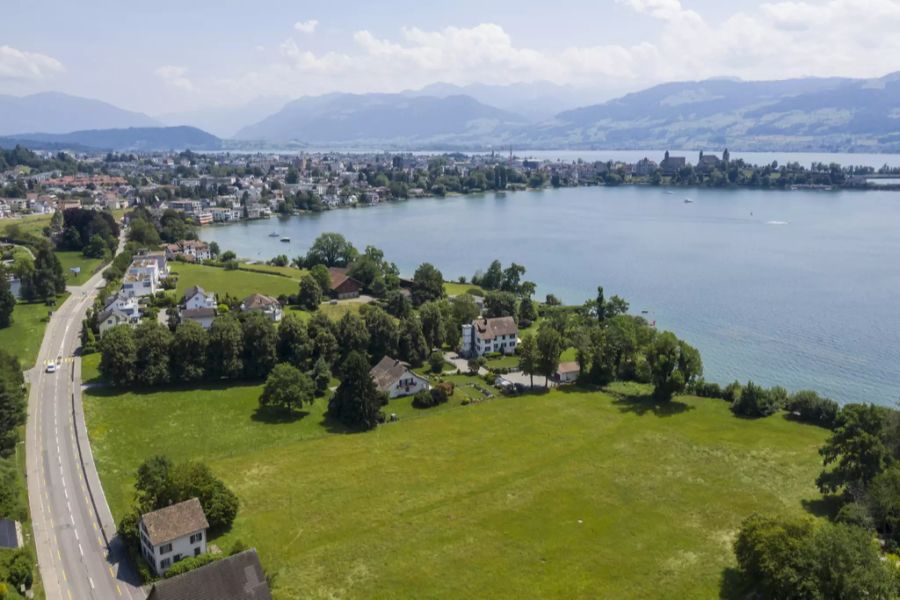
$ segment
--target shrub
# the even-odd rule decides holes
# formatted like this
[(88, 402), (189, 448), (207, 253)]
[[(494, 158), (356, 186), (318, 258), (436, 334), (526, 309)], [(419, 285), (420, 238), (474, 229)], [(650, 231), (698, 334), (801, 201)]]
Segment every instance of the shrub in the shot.
[(795, 416), (798, 420), (831, 429), (834, 427), (839, 410), (839, 405), (831, 399), (820, 397), (815, 391), (801, 390), (790, 396), (785, 405), (786, 410)]
[(443, 383), (428, 390), (422, 390), (415, 395), (412, 404), (415, 408), (430, 408), (447, 402), (449, 397), (448, 389)]
[(428, 359), (429, 365), (433, 373), (442, 373), (444, 366), (444, 361), (443, 354), (439, 351), (435, 351), (430, 354)]
[(706, 398), (715, 398), (722, 399), (724, 393), (720, 385), (713, 382), (707, 382), (702, 379), (698, 379), (692, 386), (691, 390), (694, 395)]
[(770, 391), (749, 381), (738, 398), (731, 404), (731, 409), (734, 414), (741, 416), (755, 418), (769, 416), (778, 410), (778, 401), (776, 395)]
[(219, 555), (208, 553), (194, 556), (183, 559), (177, 562), (173, 565), (165, 572), (164, 577), (166, 579), (180, 575), (196, 569), (216, 561), (223, 557), (223, 555)]
[(723, 391), (722, 398), (728, 402), (732, 403), (739, 398), (742, 392), (742, 385), (738, 381), (734, 381), (726, 386)]

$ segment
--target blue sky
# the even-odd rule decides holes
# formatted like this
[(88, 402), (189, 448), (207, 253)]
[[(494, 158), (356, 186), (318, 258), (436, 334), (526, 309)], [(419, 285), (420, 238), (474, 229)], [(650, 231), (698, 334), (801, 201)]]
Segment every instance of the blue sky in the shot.
[(98, 0), (4, 0), (0, 28), (0, 93), (20, 94), (54, 90), (107, 100), (124, 107), (151, 113), (240, 104), (261, 96), (293, 97), (337, 91), (398, 91), (440, 81), (462, 84), (543, 81), (599, 90), (607, 96), (669, 80), (730, 76), (757, 79), (811, 75), (876, 76), (900, 69), (900, 0), (801, 0), (785, 2), (686, 0), (557, 0), (553, 2), (470, 0), (436, 3), (404, 1), (366, 2), (290, 2), (283, 0), (212, 0), (133, 2)]

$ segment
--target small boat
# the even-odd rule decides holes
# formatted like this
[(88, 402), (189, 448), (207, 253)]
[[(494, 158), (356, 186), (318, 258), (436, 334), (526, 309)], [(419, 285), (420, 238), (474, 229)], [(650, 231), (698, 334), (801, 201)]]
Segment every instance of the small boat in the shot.
[(670, 195), (674, 195), (674, 192), (670, 190), (667, 190), (665, 193), (665, 194)]
[(695, 202), (693, 200), (688, 198), (684, 198), (684, 203), (691, 203)]
[(269, 234), (269, 237), (279, 237), (280, 235), (280, 234), (276, 232), (273, 232)]
[(292, 240), (288, 237), (283, 237), (279, 240), (282, 242), (288, 243)]

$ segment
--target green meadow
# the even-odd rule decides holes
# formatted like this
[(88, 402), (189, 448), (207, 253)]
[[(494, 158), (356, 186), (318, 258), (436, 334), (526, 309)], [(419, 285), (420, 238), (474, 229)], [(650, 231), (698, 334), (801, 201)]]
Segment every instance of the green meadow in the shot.
[(275, 598), (457, 598), (461, 597), (718, 598), (725, 571), (734, 565), (731, 545), (741, 520), (754, 512), (800, 514), (820, 498), (813, 481), (821, 465), (817, 451), (826, 436), (825, 430), (792, 422), (779, 415), (757, 421), (734, 418), (723, 401), (681, 396), (662, 408), (645, 401), (646, 387), (618, 384), (603, 392), (558, 389), (542, 395), (486, 399), (465, 384), (479, 380), (452, 376), (459, 388), (449, 403), (428, 411), (413, 409), (409, 399), (393, 400), (386, 409), (401, 418), (367, 433), (349, 433), (323, 416), (327, 400), (321, 399), (298, 419), (287, 420), (256, 412), (260, 385), (234, 385), (138, 392), (91, 388), (84, 399), (94, 455), (114, 514), (121, 517), (130, 500), (133, 471), (144, 458), (162, 452), (177, 460), (204, 460), (238, 495), (242, 505), (233, 529), (213, 542), (226, 550), (237, 539), (258, 549), (265, 567), (276, 575)]

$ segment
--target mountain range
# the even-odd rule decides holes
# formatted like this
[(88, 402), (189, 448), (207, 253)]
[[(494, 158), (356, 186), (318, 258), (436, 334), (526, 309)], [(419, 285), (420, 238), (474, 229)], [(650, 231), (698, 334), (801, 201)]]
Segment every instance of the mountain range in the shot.
[[(545, 83), (506, 86), (434, 84), (423, 89), (393, 94), (330, 94), (304, 97), (285, 103), (283, 98), (261, 99), (238, 108), (163, 115), (155, 119), (94, 100), (52, 93), (22, 97), (0, 96), (0, 135), (47, 144), (74, 144), (103, 149), (221, 148), (322, 147), (416, 149), (477, 149), (512, 146), (521, 149), (711, 149), (725, 147), (741, 150), (900, 152), (900, 72), (876, 79), (806, 78), (777, 81), (747, 81), (721, 79), (663, 84), (599, 103), (581, 104), (603, 94)], [(160, 123), (199, 125), (233, 139), (224, 140), (193, 127), (159, 127)]]
[(194, 127), (179, 126), (177, 127), (139, 127), (108, 129), (96, 129), (62, 133), (28, 133), (12, 136), (0, 137), (0, 147), (10, 147), (18, 144), (38, 149), (58, 150), (65, 149), (84, 152), (89, 150), (154, 151), (176, 149), (217, 150), (222, 148), (222, 139)]

